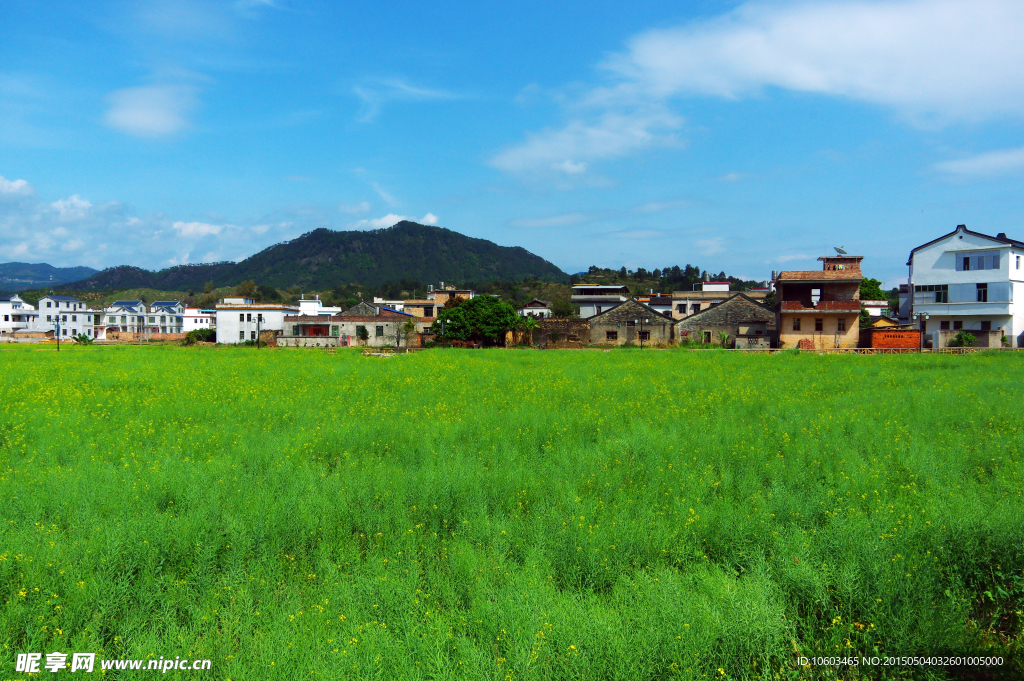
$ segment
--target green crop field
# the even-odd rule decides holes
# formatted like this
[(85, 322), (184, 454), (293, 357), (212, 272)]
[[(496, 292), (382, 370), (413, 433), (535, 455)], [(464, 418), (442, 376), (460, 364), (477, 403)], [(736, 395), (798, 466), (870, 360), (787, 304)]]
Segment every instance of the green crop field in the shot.
[[(0, 349), (0, 679), (15, 678), (16, 653), (95, 652), (98, 658), (210, 658), (210, 671), (169, 671), (167, 678), (268, 679), (720, 679), (1024, 677), (1021, 625), (1024, 602), (1024, 354), (857, 356), (666, 351), (565, 352), (433, 350), (392, 359), (291, 349), (91, 347)], [(799, 657), (1001, 656), (997, 667), (894, 666), (802, 667)], [(137, 678), (146, 672), (111, 671), (106, 678)]]

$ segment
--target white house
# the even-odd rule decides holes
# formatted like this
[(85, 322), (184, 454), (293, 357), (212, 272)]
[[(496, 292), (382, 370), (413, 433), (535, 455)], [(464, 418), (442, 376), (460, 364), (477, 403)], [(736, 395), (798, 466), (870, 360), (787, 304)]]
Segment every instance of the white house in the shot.
[(628, 287), (621, 285), (606, 285), (580, 284), (573, 286), (571, 301), (580, 306), (580, 318), (588, 318), (598, 315), (630, 299), (630, 293)]
[(536, 319), (546, 319), (552, 317), (551, 304), (547, 301), (537, 299), (533, 299), (517, 309), (519, 316), (524, 317), (532, 317)]
[(1024, 346), (1024, 269), (1020, 266), (1024, 252), (1024, 242), (1011, 239), (1001, 232), (994, 237), (967, 229), (965, 225), (959, 225), (954, 231), (913, 249), (907, 263), (909, 267), (910, 315), (925, 333), (942, 330), (990, 331), (1001, 328), (1013, 347)]
[(241, 297), (225, 297), (216, 306), (217, 342), (235, 344), (257, 339), (257, 332), (270, 331), (283, 331), (285, 327), (284, 317), (298, 315), (301, 309), (296, 305), (273, 303), (256, 303), (253, 298)]
[(146, 305), (140, 300), (118, 300), (103, 309), (103, 322), (107, 331), (116, 332), (142, 333), (145, 329), (146, 322), (145, 317), (147, 310)]
[(35, 328), (38, 321), (39, 314), (33, 306), (25, 302), (16, 294), (0, 296), (0, 336), (8, 336), (16, 330)]
[(335, 314), (339, 314), (343, 309), (339, 306), (325, 306), (319, 297), (319, 294), (315, 294), (314, 298), (306, 299), (303, 295), (299, 302), (300, 316), (330, 316)]
[(866, 310), (871, 317), (894, 316), (890, 314), (890, 304), (888, 300), (866, 300), (862, 299), (861, 303)]
[(183, 315), (183, 332), (186, 333), (193, 330), (216, 328), (216, 309), (185, 308)]
[(184, 306), (178, 301), (158, 301), (151, 304), (146, 317), (146, 328), (152, 333), (183, 333), (189, 329), (184, 329)]
[(92, 338), (97, 337), (94, 328), (96, 311), (89, 309), (85, 303), (74, 297), (53, 295), (43, 296), (39, 301), (37, 328), (41, 330), (55, 330), (59, 324), (61, 338), (70, 338), (83, 334)]

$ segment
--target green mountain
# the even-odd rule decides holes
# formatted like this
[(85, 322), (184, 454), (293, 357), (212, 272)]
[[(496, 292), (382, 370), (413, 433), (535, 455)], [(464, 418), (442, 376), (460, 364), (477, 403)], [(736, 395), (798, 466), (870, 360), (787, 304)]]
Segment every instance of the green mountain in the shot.
[(99, 272), (92, 268), (83, 266), (77, 267), (58, 268), (45, 263), (32, 264), (18, 262), (0, 263), (0, 291), (14, 292), (33, 288), (37, 288), (77, 281)]
[(335, 231), (319, 229), (287, 242), (270, 247), (238, 263), (231, 262), (178, 266), (154, 272), (135, 267), (123, 266), (108, 269), (64, 287), (75, 290), (100, 290), (124, 288), (150, 288), (162, 290), (201, 290), (206, 282), (212, 281), (215, 286), (232, 286), (247, 280), (279, 288), (294, 286), (315, 290), (329, 289), (338, 285), (355, 283), (374, 286), (406, 278), (420, 281), (473, 282), (535, 278), (546, 281), (566, 281), (568, 276), (553, 264), (519, 247), (504, 247), (487, 240), (469, 237), (447, 229), (404, 221), (389, 228), (372, 231)]

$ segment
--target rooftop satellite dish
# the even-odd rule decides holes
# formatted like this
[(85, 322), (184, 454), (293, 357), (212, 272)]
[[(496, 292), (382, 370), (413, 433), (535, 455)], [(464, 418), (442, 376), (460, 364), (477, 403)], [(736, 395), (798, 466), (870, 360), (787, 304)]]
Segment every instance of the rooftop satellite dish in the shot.
[(834, 251), (835, 250), (837, 254), (843, 255), (847, 255), (847, 251), (840, 247), (834, 247)]

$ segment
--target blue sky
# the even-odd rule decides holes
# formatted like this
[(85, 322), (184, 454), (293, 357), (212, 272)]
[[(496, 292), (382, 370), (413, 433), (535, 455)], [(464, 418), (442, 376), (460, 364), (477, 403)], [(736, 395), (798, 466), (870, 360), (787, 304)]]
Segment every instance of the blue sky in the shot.
[(837, 245), (864, 256), (867, 273), (896, 284), (910, 249), (964, 223), (976, 230), (1024, 239), (1019, 217), (1024, 206), (1024, 4), (1017, 2), (699, 2), (343, 3), (297, 0), (77, 2), (63, 5), (0, 1), (0, 259), (98, 267), (132, 264), (154, 269), (180, 263), (238, 259), (315, 228), (373, 229), (405, 217), (533, 251), (570, 272), (596, 265), (654, 268), (688, 263), (749, 278), (766, 278), (773, 269), (817, 268), (816, 258)]

